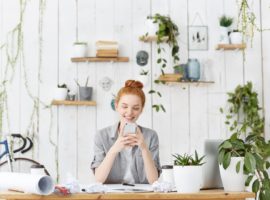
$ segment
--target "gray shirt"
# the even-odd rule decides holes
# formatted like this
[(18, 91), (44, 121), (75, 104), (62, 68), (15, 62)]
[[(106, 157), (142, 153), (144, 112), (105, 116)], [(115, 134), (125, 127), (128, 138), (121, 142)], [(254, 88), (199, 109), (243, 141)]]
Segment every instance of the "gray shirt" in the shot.
[[(118, 135), (118, 123), (98, 131), (95, 136), (94, 143), (94, 157), (90, 167), (94, 170), (101, 164), (107, 153), (117, 139)], [(158, 175), (160, 175), (161, 171), (159, 156), (159, 142), (157, 133), (153, 130), (139, 126), (144, 138), (146, 144), (148, 148), (151, 153), (153, 160), (158, 171)], [(133, 156), (131, 167), (131, 172), (133, 176), (135, 183), (148, 183), (145, 172), (143, 159), (141, 150), (136, 145), (132, 149), (132, 158)], [(116, 157), (110, 172), (105, 182), (106, 183), (122, 183), (126, 172), (127, 165), (125, 157), (124, 152), (120, 152)]]

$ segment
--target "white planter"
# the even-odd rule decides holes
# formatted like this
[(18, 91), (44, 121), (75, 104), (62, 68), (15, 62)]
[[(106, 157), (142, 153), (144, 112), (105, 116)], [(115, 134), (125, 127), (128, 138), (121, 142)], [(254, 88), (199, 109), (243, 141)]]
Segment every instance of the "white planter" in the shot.
[(220, 26), (220, 35), (219, 44), (229, 44), (229, 40), (228, 29), (229, 28)]
[(54, 99), (57, 100), (65, 100), (67, 96), (67, 88), (55, 88), (54, 93)]
[(149, 80), (149, 75), (139, 75), (137, 78), (137, 80), (141, 82), (144, 86), (145, 88), (148, 84)]
[[(223, 185), (225, 191), (236, 191), (240, 192), (241, 191), (245, 191), (245, 181), (247, 177), (248, 176), (244, 175), (243, 170), (244, 157), (232, 157), (231, 160), (231, 162), (228, 168), (225, 170), (222, 165), (219, 165), (219, 168)], [(240, 161), (241, 161), (240, 168), (240, 170), (237, 174), (236, 170), (236, 166), (239, 160)]]
[(147, 32), (149, 36), (153, 36), (157, 34), (156, 33), (158, 29), (158, 23), (153, 23), (153, 20), (151, 19), (147, 19), (145, 23), (146, 27), (146, 32)]
[(83, 44), (74, 44), (73, 47), (73, 57), (87, 57), (87, 44), (85, 43), (81, 43)]
[(238, 32), (231, 32), (230, 35), (230, 40), (231, 44), (242, 44), (242, 33)]
[(194, 193), (199, 192), (200, 189), (202, 184), (202, 166), (174, 166), (173, 168), (174, 176), (174, 180), (177, 191), (177, 192), (182, 193)]

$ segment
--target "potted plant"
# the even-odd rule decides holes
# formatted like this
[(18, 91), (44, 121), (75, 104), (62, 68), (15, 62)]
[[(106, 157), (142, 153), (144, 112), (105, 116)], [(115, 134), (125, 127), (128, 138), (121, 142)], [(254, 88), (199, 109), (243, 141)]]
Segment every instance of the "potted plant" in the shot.
[[(256, 193), (260, 200), (265, 200), (270, 198), (270, 179), (267, 170), (270, 166), (270, 162), (266, 159), (270, 156), (270, 141), (266, 141), (263, 136), (264, 128), (264, 120), (261, 116), (261, 108), (259, 107), (258, 94), (253, 90), (252, 83), (250, 82), (242, 86), (237, 86), (233, 93), (228, 93), (228, 104), (225, 124), (228, 125), (229, 129), (232, 133), (231, 137), (223, 142), (219, 147), (219, 154), (218, 158), (220, 166), (221, 172), (228, 169), (232, 166), (236, 174), (245, 174), (245, 185), (248, 186), (252, 183), (252, 191)], [(239, 189), (227, 188), (223, 181), (225, 190), (235, 191)], [(234, 184), (235, 179), (232, 179), (232, 175), (230, 175), (230, 185)], [(223, 109), (221, 109), (221, 113), (225, 113)], [(222, 178), (225, 177), (221, 174)]]
[(223, 15), (219, 18), (220, 32), (220, 38), (219, 43), (222, 44), (229, 44), (229, 35), (228, 37), (229, 28), (232, 24), (233, 22), (233, 18), (225, 15)]
[[(165, 52), (165, 49), (161, 47), (161, 43), (165, 43), (169, 45), (174, 64), (174, 66), (175, 66), (179, 65), (176, 63), (180, 60), (178, 55), (179, 51), (179, 47), (177, 39), (177, 37), (179, 34), (178, 26), (173, 22), (169, 16), (160, 15), (158, 13), (153, 16), (148, 16), (147, 19), (152, 21), (153, 24), (156, 25), (157, 29), (155, 33), (155, 34), (157, 38), (157, 55), (158, 53), (157, 64), (160, 66), (161, 74), (164, 75), (164, 70), (167, 66), (167, 61), (163, 56), (162, 58), (162, 53)], [(155, 104), (152, 106), (157, 112), (160, 110), (166, 111), (163, 105), (161, 104)], [(160, 92), (154, 90), (150, 90), (149, 93), (152, 94), (157, 94), (160, 98), (161, 96)], [(161, 83), (165, 84), (165, 82), (157, 79), (154, 82), (158, 84)], [(147, 33), (142, 37), (147, 37), (149, 33)]]
[(150, 72), (147, 70), (146, 71), (142, 69), (140, 72), (140, 73), (137, 79), (142, 83), (143, 83), (143, 84), (145, 87), (148, 83), (149, 77), (148, 73)]
[(56, 89), (55, 87), (54, 95), (54, 99), (57, 100), (65, 100), (67, 96), (68, 90), (68, 89), (66, 84), (59, 84), (58, 84)]
[(188, 193), (199, 192), (202, 182), (202, 165), (204, 164), (203, 160), (205, 156), (199, 157), (197, 151), (195, 151), (195, 156), (194, 156), (187, 154), (182, 155), (176, 154), (173, 155), (174, 159), (175, 157), (173, 169), (175, 186), (176, 186), (177, 192), (184, 193)]
[(73, 57), (86, 57), (87, 55), (87, 43), (85, 42), (76, 42), (74, 43), (73, 44)]

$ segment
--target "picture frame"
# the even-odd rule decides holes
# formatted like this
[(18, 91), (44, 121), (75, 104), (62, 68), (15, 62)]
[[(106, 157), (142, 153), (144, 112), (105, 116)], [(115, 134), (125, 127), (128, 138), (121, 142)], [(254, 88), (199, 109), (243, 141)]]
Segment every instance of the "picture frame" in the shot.
[(206, 26), (189, 26), (188, 28), (189, 34), (188, 41), (189, 39), (188, 48), (190, 50), (208, 50), (208, 27)]

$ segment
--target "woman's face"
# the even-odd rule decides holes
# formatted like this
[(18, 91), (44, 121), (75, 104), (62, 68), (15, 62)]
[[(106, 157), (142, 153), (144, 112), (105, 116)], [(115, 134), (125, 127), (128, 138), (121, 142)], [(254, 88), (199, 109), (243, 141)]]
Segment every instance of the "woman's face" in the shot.
[(121, 123), (130, 122), (136, 122), (136, 121), (142, 112), (143, 108), (142, 106), (142, 102), (139, 96), (131, 94), (127, 94), (122, 96), (119, 101), (116, 105), (116, 109), (120, 116), (120, 119)]

